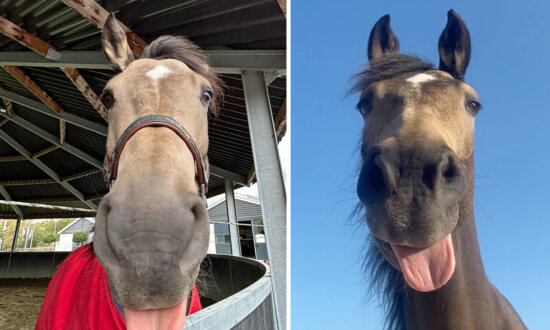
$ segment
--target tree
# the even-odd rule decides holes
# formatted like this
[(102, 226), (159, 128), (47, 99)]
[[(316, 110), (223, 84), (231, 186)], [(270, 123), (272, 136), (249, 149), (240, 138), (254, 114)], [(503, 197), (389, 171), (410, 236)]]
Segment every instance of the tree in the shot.
[(257, 228), (258, 233), (263, 234), (265, 234), (263, 224), (263, 219), (260, 219), (257, 223), (258, 227)]
[(77, 243), (81, 243), (85, 242), (88, 238), (88, 234), (86, 232), (80, 231), (78, 231), (73, 234), (73, 242)]
[(42, 237), (42, 241), (47, 244), (49, 244), (55, 242), (59, 239), (59, 236), (52, 233), (51, 234), (47, 234)]

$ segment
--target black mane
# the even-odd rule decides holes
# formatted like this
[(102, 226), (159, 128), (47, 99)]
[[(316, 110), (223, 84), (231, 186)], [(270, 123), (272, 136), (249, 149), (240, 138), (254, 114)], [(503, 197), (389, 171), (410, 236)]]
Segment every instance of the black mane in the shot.
[(363, 269), (369, 279), (368, 292), (370, 297), (377, 297), (385, 312), (384, 323), (385, 328), (393, 330), (405, 330), (405, 322), (403, 312), (403, 303), (406, 296), (406, 284), (402, 273), (396, 269), (384, 258), (377, 245), (374, 237), (370, 236), (367, 250), (363, 265)]
[(167, 35), (156, 39), (147, 46), (140, 58), (161, 59), (176, 59), (186, 64), (190, 69), (204, 77), (209, 81), (213, 90), (213, 98), (209, 108), (215, 113), (219, 104), (219, 100), (223, 97), (223, 84), (221, 80), (211, 68), (207, 61), (207, 57), (196, 44), (183, 37)]
[(394, 55), (387, 55), (378, 60), (371, 63), (369, 67), (355, 76), (355, 83), (350, 91), (351, 93), (363, 91), (365, 89), (371, 84), (375, 82), (393, 78), (406, 74), (419, 73), (434, 69), (434, 65), (415, 56), (400, 54)]

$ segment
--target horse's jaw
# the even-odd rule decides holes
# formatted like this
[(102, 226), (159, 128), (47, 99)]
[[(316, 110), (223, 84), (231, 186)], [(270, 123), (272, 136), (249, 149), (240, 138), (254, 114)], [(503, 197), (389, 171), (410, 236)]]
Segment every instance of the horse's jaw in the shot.
[(179, 330), (183, 329), (185, 319), (187, 303), (187, 299), (175, 306), (167, 308), (139, 310), (124, 309), (124, 313), (128, 330)]

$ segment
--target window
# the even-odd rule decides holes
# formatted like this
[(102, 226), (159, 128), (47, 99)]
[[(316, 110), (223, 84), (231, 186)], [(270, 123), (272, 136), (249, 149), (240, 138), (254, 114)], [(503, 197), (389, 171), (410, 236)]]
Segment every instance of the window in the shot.
[(216, 244), (230, 244), (230, 235), (216, 235)]

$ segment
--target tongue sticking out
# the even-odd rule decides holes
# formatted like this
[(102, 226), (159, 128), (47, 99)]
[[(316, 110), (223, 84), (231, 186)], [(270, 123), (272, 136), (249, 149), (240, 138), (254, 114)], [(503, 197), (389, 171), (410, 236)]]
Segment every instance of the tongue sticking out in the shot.
[(187, 298), (184, 301), (177, 305), (172, 307), (159, 309), (138, 310), (124, 309), (127, 328), (129, 330), (179, 330), (183, 329), (185, 319), (187, 303)]
[(415, 290), (421, 292), (428, 292), (438, 289), (444, 285), (450, 280), (455, 268), (455, 259), (451, 235), (449, 234), (432, 246), (425, 248), (413, 248), (390, 244), (398, 260), (406, 281)]

